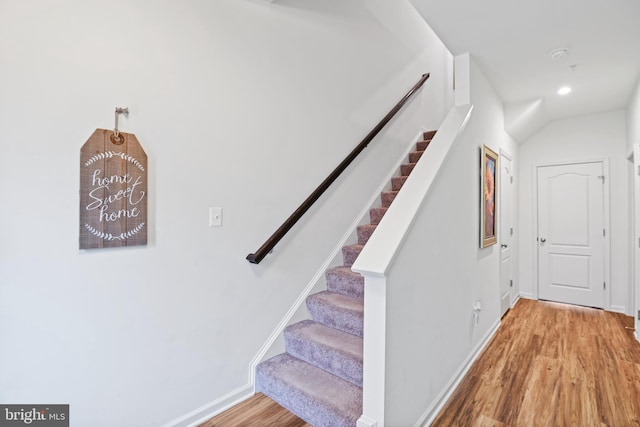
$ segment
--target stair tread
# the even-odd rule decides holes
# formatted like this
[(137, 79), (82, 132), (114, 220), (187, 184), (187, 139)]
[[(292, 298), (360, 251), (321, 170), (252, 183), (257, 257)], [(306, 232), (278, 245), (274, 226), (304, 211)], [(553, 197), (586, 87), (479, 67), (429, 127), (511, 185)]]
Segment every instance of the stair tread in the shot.
[(390, 190), (392, 191), (385, 191), (381, 193), (381, 202), (382, 206), (386, 207), (390, 206), (393, 201), (397, 195), (399, 191)]
[(364, 280), (363, 276), (359, 273), (352, 271), (351, 268), (343, 266), (338, 266), (336, 267), (328, 268), (327, 273), (334, 272), (338, 272), (341, 274), (353, 277), (355, 280), (355, 278)]
[(351, 245), (346, 245), (342, 247), (344, 248), (360, 249), (364, 246), (363, 245), (355, 244), (349, 244)]
[(416, 144), (416, 150), (419, 151), (423, 151), (427, 148), (431, 141), (431, 139), (427, 140), (418, 141)]
[(321, 291), (306, 298), (307, 306), (314, 320), (321, 323), (348, 333), (362, 337), (363, 333), (364, 299), (328, 291)]
[(397, 176), (392, 178), (392, 190), (399, 191), (406, 181), (408, 177), (409, 176)]
[(363, 338), (335, 329), (314, 321), (308, 319), (289, 326), (286, 330), (290, 333), (304, 336), (320, 345), (333, 348), (339, 352), (362, 361), (363, 349)]
[(412, 163), (416, 163), (421, 157), (425, 152), (426, 151), (414, 151), (410, 153), (409, 154), (409, 162)]
[(365, 225), (357, 226), (357, 230), (358, 244), (365, 245), (377, 227), (377, 224), (369, 224)]
[(401, 165), (401, 175), (404, 176), (409, 176), (412, 171), (416, 164), (417, 163), (406, 163)]
[(386, 207), (379, 207), (375, 208), (370, 209), (370, 219), (372, 224), (379, 224), (379, 223), (386, 212), (388, 208)]
[(327, 284), (327, 288), (329, 291), (343, 294), (355, 297), (362, 298), (364, 294), (364, 278), (361, 274), (352, 271), (350, 267), (341, 266), (328, 269), (325, 274)]
[(289, 326), (285, 329), (285, 345), (288, 353), (295, 357), (340, 377), (361, 387), (362, 383), (363, 339), (354, 335), (327, 326), (312, 320), (305, 320)]
[(362, 412), (362, 388), (303, 361), (285, 353), (274, 357), (258, 365), (256, 377), (256, 390), (265, 394), (307, 422), (315, 427), (344, 426), (355, 426)]
[(374, 229), (378, 226), (374, 224), (365, 224), (357, 227), (357, 228), (362, 229)]
[(354, 244), (350, 245), (343, 246), (342, 250), (343, 256), (344, 266), (350, 267), (355, 261), (359, 255), (364, 245), (360, 244)]
[(435, 135), (437, 132), (437, 130), (430, 130), (432, 131), (427, 131), (423, 132), (423, 138), (426, 139), (432, 139)]
[(330, 304), (337, 308), (357, 312), (363, 312), (363, 299), (328, 291), (322, 291), (311, 295), (307, 298), (310, 299)]

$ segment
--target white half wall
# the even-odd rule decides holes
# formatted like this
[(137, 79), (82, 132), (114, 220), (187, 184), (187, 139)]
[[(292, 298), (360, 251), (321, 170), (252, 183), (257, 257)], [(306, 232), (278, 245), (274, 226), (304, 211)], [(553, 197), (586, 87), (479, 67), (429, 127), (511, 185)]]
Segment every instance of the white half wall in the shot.
[[(479, 249), (480, 211), (480, 148), (484, 142), (496, 151), (507, 150), (516, 160), (519, 146), (504, 131), (502, 102), (470, 56), (465, 54), (461, 61), (456, 61), (456, 80), (463, 75), (469, 80), (459, 87), (469, 91), (474, 111), (466, 122), (471, 106), (457, 106), (444, 123), (432, 143), (434, 152), (430, 154), (430, 146), (352, 268), (365, 275), (364, 414), (357, 425), (400, 426), (422, 425), (430, 420), (459, 378), (500, 322), (499, 246)], [(482, 311), (476, 324), (473, 318), (473, 304), (482, 303)], [(461, 124), (467, 122), (464, 132), (457, 137)], [(456, 97), (457, 101), (466, 98), (465, 94)]]
[(564, 162), (576, 162), (603, 159), (609, 160), (610, 213), (611, 269), (611, 309), (615, 311), (628, 312), (629, 305), (628, 298), (629, 275), (628, 271), (628, 186), (626, 157), (625, 111), (614, 111), (592, 115), (576, 117), (552, 122), (522, 144), (520, 148), (520, 181), (519, 185), (520, 203), (519, 211), (521, 228), (520, 251), (520, 289), (522, 294), (528, 297), (537, 297), (535, 238), (536, 240), (535, 210), (536, 166)]
[[(326, 258), (421, 127), (436, 128), (453, 103), (450, 53), (407, 1), (353, 0), (252, 2), (232, 0), (145, 0), (45, 1), (2, 0), (0, 4), (0, 397), (2, 403), (70, 403), (73, 425), (100, 427), (156, 427), (224, 406), (250, 389), (249, 364)], [(149, 246), (111, 250), (78, 251), (79, 149), (96, 128), (113, 128), (114, 106), (129, 107), (129, 118), (120, 117), (120, 130), (136, 134), (149, 157)], [(258, 267), (245, 261), (388, 111), (425, 71), (432, 73), (428, 83), (271, 254)], [(223, 227), (208, 228), (208, 211), (211, 206), (223, 207)]]
[[(391, 296), (387, 301), (387, 357), (385, 419), (385, 426), (407, 426), (429, 418), (432, 410), (476, 347), (493, 329), (500, 319), (499, 266), (499, 244), (483, 249), (479, 248), (480, 147), (485, 144), (498, 153), (502, 147), (512, 155), (517, 168), (519, 154), (517, 145), (504, 129), (504, 115), (502, 102), (471, 56), (469, 63), (470, 85), (473, 112), (464, 132), (447, 159), (443, 168), (389, 271), (387, 287)], [(483, 307), (476, 325), (473, 319), (473, 304), (479, 300)], [(403, 367), (416, 364), (425, 367), (420, 370), (408, 370)], [(393, 391), (407, 389), (414, 391), (409, 396)]]

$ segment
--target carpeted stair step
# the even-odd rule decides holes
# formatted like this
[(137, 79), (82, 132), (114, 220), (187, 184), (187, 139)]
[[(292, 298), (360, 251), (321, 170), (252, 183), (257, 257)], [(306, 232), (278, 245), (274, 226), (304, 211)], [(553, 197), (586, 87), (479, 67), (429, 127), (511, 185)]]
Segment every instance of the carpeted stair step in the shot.
[(424, 153), (424, 151), (414, 151), (410, 153), (409, 154), (409, 163), (416, 163), (421, 157)]
[(364, 278), (361, 274), (354, 272), (348, 267), (341, 266), (328, 269), (325, 274), (328, 291), (342, 294), (358, 298), (363, 298), (364, 294)]
[(380, 223), (380, 221), (386, 212), (388, 208), (386, 207), (380, 207), (376, 208), (372, 208), (370, 211), (370, 222), (375, 225)]
[(285, 353), (274, 357), (258, 365), (256, 372), (256, 390), (265, 394), (314, 427), (355, 427), (358, 419), (362, 413), (362, 389), (355, 385), (336, 376)]
[(385, 207), (389, 207), (395, 198), (398, 192), (399, 191), (384, 191), (386, 192), (382, 192), (381, 197), (382, 206)]
[(364, 245), (355, 244), (357, 245), (348, 245), (343, 247), (342, 250), (343, 258), (343, 262), (344, 266), (351, 267), (359, 255)]
[(392, 177), (392, 190), (395, 191), (399, 191), (404, 184), (408, 176), (400, 176), (396, 177)]
[(402, 164), (401, 167), (401, 174), (402, 176), (406, 176), (410, 175), (416, 164), (417, 163), (408, 163), (406, 164)]
[(361, 337), (363, 336), (363, 318), (364, 306), (363, 299), (337, 293), (327, 291), (324, 291), (308, 296), (306, 300), (307, 307), (313, 319), (314, 320), (327, 326)]
[(432, 131), (427, 131), (423, 133), (423, 138), (426, 140), (434, 139), (433, 138), (438, 130), (430, 130)]
[(365, 225), (359, 226), (357, 228), (358, 244), (361, 245), (365, 245), (377, 227), (377, 225), (367, 224), (369, 225)]
[(284, 331), (286, 352), (291, 355), (326, 371), (362, 388), (363, 366), (363, 341), (360, 337), (332, 328), (311, 320), (305, 320), (289, 326)]
[(431, 141), (432, 140), (425, 140), (417, 142), (416, 147), (416, 151), (422, 151), (426, 150), (426, 149)]

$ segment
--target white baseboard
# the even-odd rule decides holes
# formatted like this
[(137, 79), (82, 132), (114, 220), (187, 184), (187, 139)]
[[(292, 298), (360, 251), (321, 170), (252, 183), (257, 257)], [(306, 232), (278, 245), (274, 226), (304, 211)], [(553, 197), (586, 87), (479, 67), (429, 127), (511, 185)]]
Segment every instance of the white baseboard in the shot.
[(163, 425), (163, 427), (196, 427), (209, 419), (219, 414), (245, 400), (253, 396), (255, 393), (253, 384), (248, 384), (236, 389), (229, 393), (184, 415)]
[(473, 349), (469, 355), (445, 386), (439, 395), (434, 400), (430, 406), (419, 419), (415, 426), (425, 427), (430, 425), (435, 419), (465, 376), (475, 361), (497, 331), (500, 325), (500, 319), (498, 319), (493, 326), (478, 343)]
[(357, 420), (357, 422), (356, 427), (377, 427), (377, 422), (363, 415)]
[(626, 309), (627, 308), (623, 306), (611, 305), (609, 311), (614, 312), (621, 313), (627, 315)]
[(520, 294), (519, 296), (518, 294), (513, 302), (512, 300), (511, 307), (512, 309), (518, 302), (521, 298)]
[(520, 298), (532, 300), (537, 300), (537, 298), (532, 294), (534, 293), (524, 292), (520, 291), (519, 296)]

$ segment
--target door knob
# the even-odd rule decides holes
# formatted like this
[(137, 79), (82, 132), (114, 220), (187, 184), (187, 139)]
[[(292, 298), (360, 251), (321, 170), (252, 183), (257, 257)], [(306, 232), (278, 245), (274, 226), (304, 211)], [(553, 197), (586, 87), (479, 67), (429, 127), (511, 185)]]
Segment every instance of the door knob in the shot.
[(508, 246), (505, 244), (501, 244), (502, 249), (503, 248), (507, 248)]
[(546, 241), (546, 239), (544, 238), (542, 238), (540, 239), (541, 243), (545, 243)]

